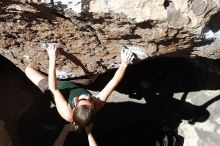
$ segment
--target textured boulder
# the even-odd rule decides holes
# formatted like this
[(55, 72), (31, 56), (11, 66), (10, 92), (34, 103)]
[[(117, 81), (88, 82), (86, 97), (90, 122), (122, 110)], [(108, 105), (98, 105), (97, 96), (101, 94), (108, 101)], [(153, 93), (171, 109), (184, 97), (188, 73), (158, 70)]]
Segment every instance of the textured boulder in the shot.
[[(42, 3), (31, 3), (24, 1), (8, 1), (4, 0), (0, 2), (0, 54), (6, 57), (24, 71), (25, 66), (30, 65), (38, 69), (43, 72), (47, 73), (48, 63), (48, 59), (46, 51), (41, 47), (44, 42), (57, 42), (62, 49), (60, 58), (57, 62), (58, 66), (57, 70), (58, 78), (66, 78), (82, 76), (87, 74), (102, 73), (110, 69), (117, 68), (120, 61), (120, 51), (123, 47), (131, 48), (136, 55), (136, 62), (143, 60), (149, 57), (151, 58), (163, 56), (175, 57), (179, 56), (184, 57), (191, 57), (200, 56), (215, 59), (220, 58), (220, 53), (218, 47), (219, 42), (218, 38), (211, 37), (209, 39), (202, 37), (208, 33), (203, 31), (213, 15), (219, 11), (219, 1), (211, 0), (194, 0), (190, 1), (178, 0), (149, 0), (151, 1), (141, 0), (134, 1), (128, 0), (85, 0), (78, 0), (73, 2), (61, 0), (61, 3), (55, 0), (54, 5), (43, 3), (49, 0), (42, 1)], [(212, 27), (208, 29), (212, 32)], [(58, 7), (61, 6), (66, 9)]]
[[(136, 55), (136, 63), (148, 58), (169, 57), (205, 57), (209, 59), (220, 59), (220, 45), (219, 0), (109, 0), (62, 0), (60, 4), (58, 0), (53, 0), (54, 4), (49, 4), (50, 0), (15, 0), (0, 0), (0, 52), (2, 60), (0, 67), (1, 95), (0, 118), (6, 123), (4, 128), (0, 120), (0, 137), (6, 136), (7, 142), (12, 141), (14, 145), (18, 146), (23, 145), (51, 145), (59, 132), (59, 128), (63, 124), (55, 108), (51, 108), (49, 101), (45, 98), (41, 97), (42, 95), (20, 70), (8, 63), (2, 56), (7, 58), (23, 71), (26, 66), (30, 65), (45, 73), (48, 71), (48, 57), (46, 51), (41, 47), (46, 42), (57, 42), (61, 48), (60, 52), (61, 54), (57, 62), (57, 70), (58, 78), (64, 78), (77, 77), (89, 74), (97, 74), (102, 73), (117, 67), (120, 62), (120, 52), (122, 48), (130, 48)], [(218, 144), (220, 131), (219, 127), (220, 121), (218, 112), (219, 102), (212, 107), (208, 109), (211, 114), (210, 119), (201, 124), (190, 125), (184, 121), (179, 127), (179, 134), (185, 137), (184, 145), (189, 146), (197, 144), (199, 146), (205, 145)], [(191, 73), (195, 83), (199, 86), (203, 85), (208, 77), (209, 81), (204, 89), (207, 89), (209, 83), (212, 88), (213, 81), (219, 81), (219, 78), (212, 78), (220, 74), (219, 64), (215, 65), (210, 65), (198, 60), (190, 60), (195, 64), (212, 73), (217, 73), (217, 75), (208, 75), (199, 73), (187, 72), (192, 69), (188, 68), (179, 76), (184, 76), (184, 81)], [(157, 66), (145, 67), (155, 71), (150, 74), (159, 76), (149, 76), (149, 80), (164, 81), (166, 88), (168, 78), (162, 76), (174, 70), (170, 71), (168, 66), (160, 68), (163, 61)], [(194, 96), (192, 96), (192, 104), (203, 104), (201, 97), (209, 97), (210, 99), (218, 95), (212, 95), (208, 92), (204, 95), (199, 93), (193, 101)], [(140, 78), (144, 91), (153, 85), (148, 80), (137, 74), (133, 80), (138, 82)], [(138, 89), (139, 84), (130, 84), (133, 96), (142, 91)], [(182, 92), (182, 82), (177, 81), (171, 74), (170, 80), (175, 82), (175, 87), (180, 86)], [(169, 121), (178, 123), (179, 117), (174, 114), (174, 116), (167, 116)], [(117, 94), (113, 100), (120, 100), (120, 94)], [(128, 107), (132, 112), (141, 111), (130, 107)], [(140, 125), (139, 121), (135, 119), (135, 126)], [(130, 136), (131, 125), (126, 132)], [(159, 109), (168, 109), (160, 107), (164, 104), (163, 99)], [(116, 123), (121, 127), (120, 122), (111, 119)], [(11, 137), (7, 137), (6, 127)], [(158, 116), (151, 110), (147, 110), (152, 114)], [(157, 82), (155, 90), (161, 84)], [(172, 113), (176, 111), (168, 106)], [(192, 79), (187, 86), (193, 84)], [(178, 60), (172, 60), (168, 65)], [(143, 72), (135, 70), (136, 74)], [(163, 122), (158, 115), (159, 122)], [(191, 92), (199, 89), (190, 89)], [(122, 109), (120, 104), (118, 110)], [(112, 129), (111, 125), (106, 127)], [(176, 104), (179, 100), (174, 100)], [(185, 63), (177, 65), (180, 66)]]

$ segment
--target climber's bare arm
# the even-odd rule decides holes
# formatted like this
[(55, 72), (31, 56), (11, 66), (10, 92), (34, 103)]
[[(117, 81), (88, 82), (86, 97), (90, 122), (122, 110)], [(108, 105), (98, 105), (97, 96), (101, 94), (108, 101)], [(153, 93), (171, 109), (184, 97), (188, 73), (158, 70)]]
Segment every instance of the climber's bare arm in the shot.
[(96, 97), (98, 97), (102, 102), (103, 103), (99, 106), (101, 106), (100, 108), (102, 107), (110, 95), (116, 87), (119, 84), (123, 77), (125, 73), (125, 71), (129, 63), (131, 63), (134, 57), (131, 50), (127, 49), (126, 50), (122, 50), (121, 53), (121, 58), (122, 62), (121, 62), (120, 66), (113, 77), (105, 87)]
[(92, 128), (93, 124), (90, 125), (85, 128), (88, 138), (89, 146), (98, 146), (98, 145), (92, 133)]
[(78, 128), (74, 125), (71, 123), (66, 125), (65, 125), (57, 138), (54, 143), (53, 146), (64, 146), (65, 140), (67, 136), (70, 132), (74, 132), (77, 131)]
[[(53, 145), (54, 146), (64, 146), (64, 144), (68, 134), (71, 132), (73, 132), (77, 131), (78, 128), (73, 125), (71, 124), (73, 123), (69, 124), (68, 124), (64, 126), (58, 137), (55, 141)], [(86, 127), (85, 129), (88, 136), (88, 138), (89, 146), (98, 146), (93, 136), (91, 131), (92, 125), (91, 123), (91, 125)]]
[(72, 122), (72, 109), (71, 107), (65, 99), (61, 93), (58, 89), (57, 87), (56, 72), (56, 59), (58, 55), (57, 47), (54, 45), (49, 45), (47, 48), (47, 50), (49, 58), (49, 67), (48, 80), (49, 88), (52, 93), (53, 94), (56, 106), (56, 107), (58, 111), (61, 116), (61, 117), (70, 122)]

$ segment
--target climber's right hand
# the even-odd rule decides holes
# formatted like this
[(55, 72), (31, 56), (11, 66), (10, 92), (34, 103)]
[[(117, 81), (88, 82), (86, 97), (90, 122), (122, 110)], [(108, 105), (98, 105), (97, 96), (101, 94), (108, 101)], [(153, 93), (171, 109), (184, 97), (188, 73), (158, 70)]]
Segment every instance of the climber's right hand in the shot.
[(47, 51), (49, 58), (49, 60), (56, 60), (58, 56), (59, 53), (58, 52), (57, 45), (55, 44), (48, 44)]

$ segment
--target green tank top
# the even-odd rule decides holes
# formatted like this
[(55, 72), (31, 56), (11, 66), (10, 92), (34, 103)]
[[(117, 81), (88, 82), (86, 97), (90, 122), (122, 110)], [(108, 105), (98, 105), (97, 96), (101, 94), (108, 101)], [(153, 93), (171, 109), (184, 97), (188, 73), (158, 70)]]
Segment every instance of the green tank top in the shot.
[(70, 81), (59, 81), (58, 84), (58, 88), (62, 94), (71, 106), (73, 108), (75, 107), (74, 98), (83, 94), (89, 94), (91, 96), (92, 94), (86, 89), (78, 85), (73, 83)]

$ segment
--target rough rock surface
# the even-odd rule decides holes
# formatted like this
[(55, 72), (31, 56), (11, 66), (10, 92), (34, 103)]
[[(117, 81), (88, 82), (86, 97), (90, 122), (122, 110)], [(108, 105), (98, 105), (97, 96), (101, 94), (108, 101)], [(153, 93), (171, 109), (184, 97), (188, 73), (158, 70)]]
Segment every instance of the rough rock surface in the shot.
[[(103, 73), (111, 69), (117, 68), (120, 61), (120, 49), (129, 47), (136, 55), (136, 61), (140, 63), (129, 68), (124, 80), (110, 99), (103, 110), (97, 116), (94, 133), (100, 145), (110, 146), (127, 145), (152, 145), (176, 141), (179, 145), (190, 146), (218, 146), (220, 133), (219, 104), (220, 71), (219, 62), (220, 54), (220, 25), (219, 0), (85, 0), (62, 0), (60, 4), (58, 0), (54, 0), (54, 5), (48, 0), (14, 0), (0, 0), (0, 90), (1, 94), (0, 111), (0, 120), (4, 121), (5, 125), (0, 121), (0, 135), (10, 141), (16, 146), (30, 145), (35, 146), (51, 146), (65, 122), (60, 117), (54, 107), (50, 107), (50, 103), (26, 77), (22, 71), (28, 64), (47, 74), (48, 64), (47, 52), (41, 47), (46, 42), (58, 42), (61, 54), (57, 63), (57, 70), (58, 78), (64, 78), (77, 77), (89, 74)], [(114, 71), (99, 76), (97, 83), (100, 87), (93, 86), (92, 92), (100, 91)], [(75, 135), (67, 140), (68, 145), (88, 145), (83, 134), (79, 136)], [(192, 57), (195, 59), (170, 58), (159, 60), (163, 57)], [(149, 57), (148, 62), (141, 62)], [(16, 68), (14, 64), (22, 70)], [(200, 56), (205, 58), (196, 58)], [(4, 56), (11, 61), (6, 60)], [(10, 136), (7, 136), (7, 130)]]
[[(44, 42), (57, 42), (62, 49), (62, 54), (57, 62), (58, 66), (57, 70), (58, 78), (66, 78), (82, 76), (88, 74), (103, 73), (110, 69), (117, 68), (120, 61), (120, 50), (125, 47), (131, 48), (137, 56), (137, 62), (148, 58), (164, 56), (175, 57), (179, 56), (186, 57), (192, 57), (200, 56), (215, 59), (220, 58), (220, 54), (218, 46), (218, 38), (214, 38), (208, 39), (200, 37), (205, 27), (211, 19), (214, 14), (218, 14), (219, 8), (219, 1), (215, 0), (194, 0), (188, 1), (180, 0), (153, 0), (149, 1), (141, 0), (134, 1), (126, 0), (99, 0), (75, 1), (71, 3), (64, 0), (58, 5), (64, 7), (62, 3), (67, 5), (65, 11), (56, 5), (59, 1), (54, 1), (56, 6), (44, 3), (31, 3), (23, 1), (8, 0), (1, 0), (0, 5), (0, 54), (9, 59), (21, 69), (24, 70), (25, 66), (30, 65), (38, 69), (43, 72), (47, 73), (48, 63), (47, 53), (41, 47)], [(213, 21), (218, 24), (220, 22)]]

